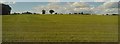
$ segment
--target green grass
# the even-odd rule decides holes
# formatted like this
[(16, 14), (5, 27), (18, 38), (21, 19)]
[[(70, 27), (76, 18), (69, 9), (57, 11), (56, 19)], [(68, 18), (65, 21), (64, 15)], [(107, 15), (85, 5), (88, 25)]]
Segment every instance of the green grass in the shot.
[(3, 41), (10, 42), (14, 42), (12, 41), (17, 42), (117, 42), (118, 40), (118, 16), (104, 16), (90, 15), (92, 16), (84, 15), (86, 16), (78, 15), (6, 15), (2, 17), (3, 33)]

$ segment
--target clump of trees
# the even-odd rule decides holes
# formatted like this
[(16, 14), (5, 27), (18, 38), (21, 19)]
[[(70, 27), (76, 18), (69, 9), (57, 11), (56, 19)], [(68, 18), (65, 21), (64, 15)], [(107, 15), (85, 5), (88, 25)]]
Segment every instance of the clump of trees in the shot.
[(111, 16), (111, 15), (115, 16), (119, 16), (120, 14), (118, 13), (119, 14), (115, 13), (117, 14), (102, 14), (105, 15)]
[(15, 13), (17, 12), (13, 13), (11, 14), (13, 15), (17, 15), (21, 13)]
[(25, 14), (31, 14), (29, 15), (33, 14), (36, 15), (34, 14), (38, 14), (36, 13), (27, 12), (19, 13), (15, 13), (17, 12), (10, 14), (12, 15), (18, 15), (22, 14), (20, 15)]
[(30, 12), (23, 12), (25, 13), (21, 13), (24, 14), (33, 14)]
[(118, 14), (111, 14), (114, 15), (120, 15)]
[(77, 15), (92, 15), (90, 13), (86, 13), (80, 12), (82, 13), (72, 13), (74, 14), (70, 13), (68, 14)]

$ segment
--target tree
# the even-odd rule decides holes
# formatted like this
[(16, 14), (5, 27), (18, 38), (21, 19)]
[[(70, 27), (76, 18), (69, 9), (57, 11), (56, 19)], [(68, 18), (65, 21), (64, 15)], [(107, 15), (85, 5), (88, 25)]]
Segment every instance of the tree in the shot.
[(82, 13), (77, 13), (80, 14)]
[(46, 11), (44, 10), (42, 10), (42, 14), (45, 14)]
[(8, 5), (4, 4), (1, 4), (0, 2), (0, 14), (5, 15), (9, 15), (10, 13), (12, 8)]
[(114, 15), (119, 15), (117, 14), (111, 14)]
[(13, 15), (16, 15), (21, 13), (15, 13), (17, 12), (13, 13)]
[(34, 13), (32, 14), (36, 14), (38, 13)]
[(57, 14), (56, 12), (55, 14)]
[(108, 15), (110, 14), (105, 14)]
[(53, 10), (48, 11), (52, 14), (56, 11)]
[(73, 13), (76, 14), (78, 13)]
[(85, 13), (81, 12), (82, 15)]
[(71, 14), (73, 13), (68, 13)]

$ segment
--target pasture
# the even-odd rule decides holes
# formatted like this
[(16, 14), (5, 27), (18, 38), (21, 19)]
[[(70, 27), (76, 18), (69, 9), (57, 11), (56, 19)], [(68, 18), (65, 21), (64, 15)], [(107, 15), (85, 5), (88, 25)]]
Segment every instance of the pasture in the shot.
[(2, 18), (2, 32), (3, 32), (2, 34), (3, 42), (117, 42), (118, 40), (118, 16), (107, 16), (91, 15), (3, 15)]

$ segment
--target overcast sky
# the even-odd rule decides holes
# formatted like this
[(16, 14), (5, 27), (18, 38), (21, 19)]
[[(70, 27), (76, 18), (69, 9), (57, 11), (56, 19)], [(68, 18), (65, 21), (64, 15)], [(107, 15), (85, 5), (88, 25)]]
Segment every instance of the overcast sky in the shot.
[[(32, 12), (41, 13), (41, 9), (42, 11), (43, 9), (47, 11), (51, 9), (55, 10), (57, 13), (69, 13), (80, 12), (78, 13), (82, 12), (86, 13), (99, 14), (107, 14), (108, 13), (109, 14), (118, 13), (118, 3), (116, 3), (120, 0), (93, 0), (95, 1), (91, 0), (87, 1), (89, 0), (68, 0), (70, 1), (66, 0), (33, 0), (35, 1), (31, 0), (27, 1), (29, 0), (10, 0), (14, 3), (6, 3), (9, 4), (12, 8), (12, 13), (15, 12), (21, 12), (19, 13), (23, 12), (27, 12), (26, 11)], [(5, 1), (1, 0), (0, 0), (2, 3), (11, 2), (8, 0), (3, 0)]]

